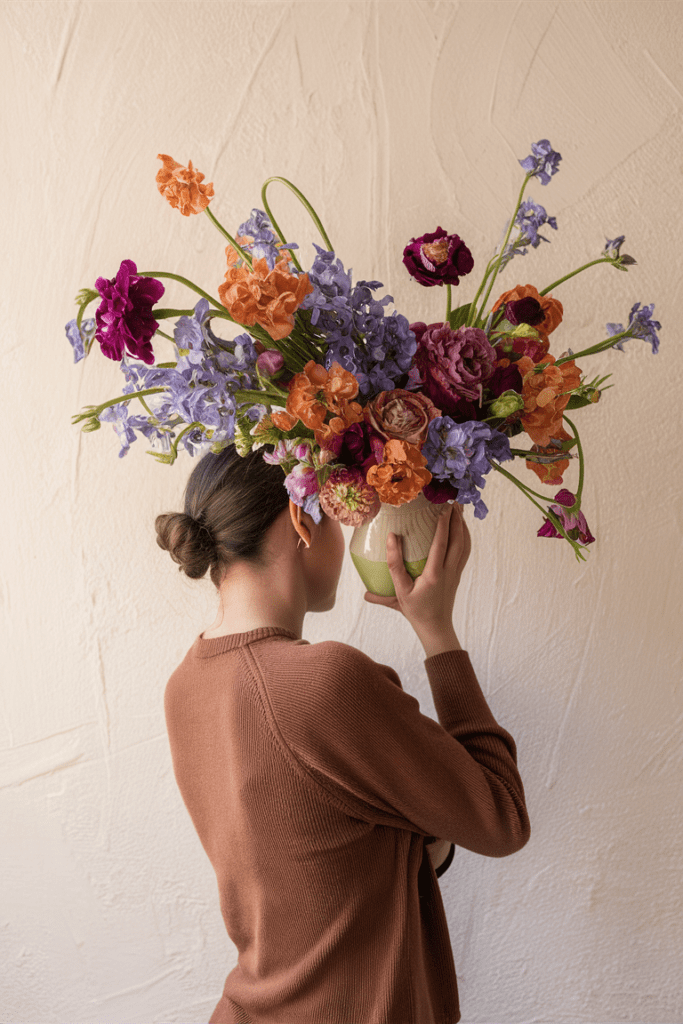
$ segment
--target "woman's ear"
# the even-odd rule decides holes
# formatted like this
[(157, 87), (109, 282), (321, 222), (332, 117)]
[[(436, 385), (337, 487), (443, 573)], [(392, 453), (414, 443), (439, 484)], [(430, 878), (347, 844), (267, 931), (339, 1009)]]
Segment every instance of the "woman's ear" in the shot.
[(290, 498), (289, 505), (290, 518), (295, 529), (300, 538), (305, 544), (306, 548), (310, 548), (311, 544), (311, 534), (309, 528), (303, 520), (302, 507), (295, 504)]

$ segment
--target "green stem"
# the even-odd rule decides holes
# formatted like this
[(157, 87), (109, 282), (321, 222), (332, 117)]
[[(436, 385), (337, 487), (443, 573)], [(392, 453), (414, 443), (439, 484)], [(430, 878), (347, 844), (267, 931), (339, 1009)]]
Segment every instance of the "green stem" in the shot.
[(479, 298), (483, 291), (489, 276), (492, 271), (495, 264), (496, 257), (494, 255), (488, 262), (484, 275), (476, 293), (470, 305), (470, 309), (466, 325), (470, 326), (475, 322), (476, 316), (476, 305)]
[(540, 296), (544, 296), (557, 286), (591, 266), (605, 262), (611, 263), (615, 262), (608, 257), (603, 257), (592, 261), (582, 266), (554, 282), (539, 292)]
[(167, 334), (163, 331), (157, 328), (157, 330), (155, 333), (160, 335), (166, 339), (170, 341), (174, 340), (172, 336)]
[(183, 316), (192, 316), (194, 313), (194, 309), (182, 309), (162, 308), (160, 309), (156, 308), (153, 312), (155, 319), (165, 319)]
[[(524, 489), (528, 495), (533, 495), (543, 501), (548, 502), (552, 500), (550, 496), (536, 492), (526, 485), (523, 484), (510, 474), (506, 474), (514, 479), (518, 486)], [(515, 457), (522, 458), (525, 456), (521, 455)], [(504, 473), (508, 471), (500, 470)]]
[(561, 365), (569, 361), (578, 359), (586, 356), (595, 354), (613, 347), (615, 343), (630, 336), (628, 329), (622, 332), (592, 346), (571, 355), (565, 356), (555, 361), (555, 366)]
[[(285, 236), (274, 218), (266, 197), (268, 185), (276, 181), (282, 183), (294, 193), (310, 215), (329, 251), (335, 250), (327, 234), (317, 213), (308, 200), (298, 188), (286, 178), (275, 175), (264, 182), (261, 193), (263, 205), (272, 225), (282, 242), (286, 241)], [(302, 267), (293, 253), (291, 259), (301, 272)]]
[(265, 398), (284, 406), (289, 393), (276, 388), (271, 387), (260, 390), (236, 390), (230, 393), (236, 400), (243, 403), (258, 404), (261, 399)]
[(450, 324), (451, 309), (452, 301), (452, 288), (451, 284), (447, 283), (446, 285), (447, 297), (446, 322)]
[[(535, 493), (529, 489), (512, 475), (495, 462), (491, 461), (493, 468), (502, 474), (518, 487), (533, 504), (539, 509), (545, 518), (550, 518), (554, 526), (569, 543), (572, 547), (578, 560), (585, 560), (585, 557), (581, 551), (582, 546), (570, 538), (558, 517), (549, 508), (545, 509), (537, 503), (531, 495)], [(549, 501), (548, 497), (541, 500)]]
[(199, 421), (195, 421), (185, 427), (177, 436), (174, 442), (172, 442), (171, 447), (177, 458), (178, 450), (178, 445), (183, 436), (192, 430), (198, 427), (204, 427)]
[(488, 289), (481, 306), (477, 318), (481, 319), (492, 289), (500, 269), (501, 262), (514, 224), (517, 213), (521, 205), (525, 189), (530, 178), (534, 176), (533, 172), (528, 172), (525, 176), (512, 217), (509, 224), (505, 239), (501, 248), (500, 253), (496, 261)]
[(141, 272), (139, 276), (171, 279), (180, 282), (198, 294), (205, 298), (214, 306), (228, 313), (225, 307), (208, 293), (183, 276), (168, 272), (163, 272), (155, 271), (153, 272)]
[(166, 389), (162, 387), (156, 387), (126, 394), (107, 401), (97, 406), (89, 407), (89, 411), (78, 414), (71, 419), (74, 424), (86, 419), (90, 419), (98, 416), (104, 409), (117, 404), (130, 401), (135, 398), (144, 397), (165, 391)]
[(239, 256), (246, 262), (250, 269), (252, 268), (252, 256), (238, 244), (235, 238), (227, 232), (210, 210), (210, 206), (206, 206), (204, 211), (212, 222), (228, 241)]
[(579, 459), (579, 478), (576, 495), (576, 500), (574, 504), (568, 511), (571, 513), (578, 512), (580, 508), (584, 478), (584, 459), (583, 452), (578, 431), (574, 423), (565, 415), (563, 417), (564, 421), (568, 423), (572, 430), (576, 441), (577, 451)]

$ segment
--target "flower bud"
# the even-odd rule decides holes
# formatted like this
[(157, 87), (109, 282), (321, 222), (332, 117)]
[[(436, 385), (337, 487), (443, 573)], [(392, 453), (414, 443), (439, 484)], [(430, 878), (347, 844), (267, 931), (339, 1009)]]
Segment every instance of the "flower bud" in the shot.
[(284, 356), (279, 350), (269, 349), (260, 353), (256, 361), (256, 368), (265, 376), (274, 377), (280, 373), (284, 366)]
[(510, 416), (524, 408), (524, 400), (521, 394), (511, 390), (504, 392), (490, 404), (489, 409), (490, 415), (503, 418)]

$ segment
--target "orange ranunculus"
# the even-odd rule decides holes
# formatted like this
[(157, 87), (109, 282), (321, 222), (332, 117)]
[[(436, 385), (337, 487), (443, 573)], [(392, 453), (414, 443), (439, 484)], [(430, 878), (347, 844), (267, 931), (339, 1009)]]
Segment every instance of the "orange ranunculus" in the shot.
[(548, 335), (554, 331), (563, 318), (563, 307), (560, 301), (548, 296), (541, 296), (534, 285), (519, 285), (512, 289), (505, 292), (500, 296), (492, 307), (492, 312), (508, 302), (529, 297), (536, 299), (540, 304), (544, 314), (544, 319), (538, 324), (534, 326), (542, 340), (548, 342)]
[(183, 215), (188, 216), (192, 213), (200, 213), (207, 207), (214, 194), (213, 183), (202, 184), (205, 175), (193, 168), (191, 160), (186, 168), (165, 154), (159, 154), (157, 158), (163, 161), (164, 166), (157, 172), (156, 179), (159, 191), (168, 201), (173, 208), (178, 208)]
[(225, 249), (229, 265), (225, 275), (225, 281), (218, 290), (221, 301), (236, 321), (246, 326), (257, 324), (263, 327), (273, 340), (282, 340), (290, 334), (294, 326), (294, 313), (304, 299), (313, 289), (307, 274), (296, 275), (288, 272), (289, 259), (283, 258), (270, 270), (265, 258), (254, 260), (252, 270), (243, 265), (233, 265), (235, 250), (230, 246)]
[(432, 474), (426, 468), (427, 460), (416, 446), (406, 441), (391, 439), (384, 445), (383, 462), (379, 465), (370, 467), (366, 475), (367, 482), (377, 491), (382, 502), (398, 506), (414, 499), (432, 478)]
[[(543, 483), (550, 485), (562, 484), (563, 480), (563, 474), (569, 465), (569, 459), (565, 458), (546, 463), (539, 463), (534, 461), (526, 460), (526, 467), (534, 472)], [(558, 451), (555, 446), (542, 446), (534, 444), (530, 450), (541, 455), (556, 455)], [(562, 426), (559, 439), (566, 440), (570, 437)]]
[(334, 361), (329, 371), (327, 380), (324, 386), (325, 397), (330, 410), (341, 414), (350, 401), (356, 397), (359, 387), (357, 379), (351, 372), (344, 369), (338, 362)]
[[(348, 400), (358, 392), (358, 383), (353, 375), (334, 362), (329, 370), (310, 359), (303, 371), (295, 375), (290, 382), (286, 411), (273, 414), (273, 423), (282, 430), (290, 430), (299, 420), (314, 431), (318, 443), (328, 440), (335, 434), (341, 434), (350, 425), (362, 419), (362, 408), (358, 403)], [(325, 422), (328, 410), (334, 414), (329, 423)]]
[(551, 438), (567, 439), (571, 436), (565, 432), (562, 423), (564, 410), (569, 400), (569, 394), (562, 394), (580, 385), (581, 372), (572, 359), (558, 366), (554, 366), (555, 356), (546, 355), (543, 368), (540, 372), (534, 372), (534, 365), (529, 357), (524, 356), (515, 364), (522, 375), (523, 383), (522, 395), (525, 403), (521, 421), (523, 428), (535, 443), (545, 447), (551, 444)]

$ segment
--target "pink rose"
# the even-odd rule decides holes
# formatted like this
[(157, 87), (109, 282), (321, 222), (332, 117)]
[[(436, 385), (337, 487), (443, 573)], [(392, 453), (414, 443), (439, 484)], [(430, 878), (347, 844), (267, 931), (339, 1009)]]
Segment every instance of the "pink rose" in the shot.
[(402, 389), (396, 389), (389, 391), (384, 391), (364, 408), (365, 421), (385, 440), (395, 439), (405, 441), (420, 447), (426, 438), (430, 422), (442, 414), (427, 395)]
[(480, 397), (480, 388), (488, 382), (496, 367), (496, 355), (485, 332), (477, 327), (462, 327), (455, 331), (441, 323), (432, 324), (416, 323), (410, 325), (410, 329), (415, 333), (418, 347), (415, 355), (415, 364), (422, 377), (424, 391), (445, 414), (457, 414), (457, 407), (460, 400), (475, 401)]

